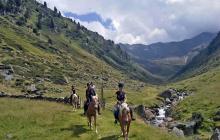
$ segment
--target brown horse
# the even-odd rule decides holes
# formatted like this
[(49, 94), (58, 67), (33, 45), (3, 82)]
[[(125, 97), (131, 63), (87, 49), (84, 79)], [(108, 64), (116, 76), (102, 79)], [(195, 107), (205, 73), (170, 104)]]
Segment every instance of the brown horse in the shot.
[(130, 110), (127, 104), (128, 103), (122, 103), (119, 108), (120, 108), (119, 111), (120, 109), (119, 114), (119, 118), (118, 116), (120, 124), (123, 137), (124, 137), (124, 140), (128, 140), (129, 128), (130, 128), (131, 120)]
[(98, 102), (98, 97), (97, 96), (93, 96), (92, 99), (93, 100), (89, 103), (87, 112), (86, 113), (88, 120), (88, 124), (91, 130), (92, 130), (92, 119), (93, 117), (95, 129), (96, 133), (98, 133), (97, 129), (97, 125), (96, 122), (97, 124), (96, 118), (97, 120), (97, 116)]
[(73, 93), (70, 97), (70, 102), (73, 107), (73, 109), (74, 111), (79, 108), (80, 108), (80, 97), (78, 95), (74, 94)]

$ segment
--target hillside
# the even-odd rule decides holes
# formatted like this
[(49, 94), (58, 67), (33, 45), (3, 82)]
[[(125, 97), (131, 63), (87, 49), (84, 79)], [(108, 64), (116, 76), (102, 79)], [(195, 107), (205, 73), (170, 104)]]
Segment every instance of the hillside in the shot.
[(174, 76), (174, 79), (183, 79), (185, 78), (194, 76), (208, 71), (220, 65), (220, 32), (215, 39), (211, 42), (209, 46), (196, 56), (185, 66)]
[(204, 120), (198, 135), (204, 139), (209, 139), (214, 128), (220, 128), (220, 121), (218, 113), (216, 113), (220, 111), (220, 92), (219, 94), (220, 88), (219, 89), (220, 81), (220, 68), (218, 65), (218, 67), (210, 69), (206, 72), (200, 75), (195, 75), (194, 77), (169, 85), (169, 87), (182, 88), (184, 88), (192, 91), (193, 95), (188, 98), (187, 98), (176, 107), (175, 110), (176, 113), (174, 114), (175, 118), (182, 121), (186, 121), (190, 119), (192, 113), (197, 112), (197, 113), (201, 113), (204, 118)]
[[(55, 8), (51, 11), (44, 2), (44, 5), (37, 2), (35, 0), (11, 1), (6, 4), (6, 1), (1, 0), (0, 21), (1, 28), (0, 29), (0, 63), (7, 65), (12, 65), (15, 73), (14, 82), (21, 81), (23, 85), (32, 83), (36, 83), (39, 79), (54, 84), (69, 84), (67, 83), (84, 84), (91, 80), (96, 83), (100, 83), (102, 78), (106, 86), (114, 86), (119, 81), (127, 81), (130, 79), (152, 82), (158, 81), (158, 79), (142, 68), (138, 65), (132, 62), (126, 52), (121, 50), (113, 41), (106, 40), (97, 33), (89, 31), (84, 27), (72, 20), (61, 16), (61, 13)], [(127, 83), (134, 83), (131, 80)]]
[(156, 43), (148, 45), (136, 44), (132, 45), (124, 44), (120, 44), (121, 48), (125, 50), (132, 56), (133, 60), (140, 64), (152, 73), (163, 77), (166, 78), (172, 76), (178, 71), (186, 64), (191, 61), (192, 58), (196, 55), (209, 44), (216, 35), (216, 34), (212, 33), (204, 32), (192, 38), (177, 42), (160, 43)]

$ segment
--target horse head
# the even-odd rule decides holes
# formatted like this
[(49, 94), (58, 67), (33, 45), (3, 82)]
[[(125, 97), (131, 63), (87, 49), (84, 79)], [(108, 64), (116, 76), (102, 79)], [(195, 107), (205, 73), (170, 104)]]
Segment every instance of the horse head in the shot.
[(130, 110), (127, 103), (123, 103), (119, 106), (121, 106), (120, 109), (120, 113), (122, 117), (122, 119), (126, 122), (130, 121), (129, 120), (130, 112)]

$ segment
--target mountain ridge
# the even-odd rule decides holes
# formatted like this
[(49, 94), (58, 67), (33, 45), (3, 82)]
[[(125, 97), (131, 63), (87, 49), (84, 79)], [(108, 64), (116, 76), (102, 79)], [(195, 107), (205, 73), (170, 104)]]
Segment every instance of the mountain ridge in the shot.
[(119, 44), (122, 48), (122, 49), (126, 50), (133, 60), (141, 65), (146, 69), (152, 73), (156, 75), (158, 75), (164, 77), (164, 79), (168, 79), (174, 75), (177, 72), (195, 56), (202, 50), (208, 46), (208, 45), (216, 35), (215, 33), (204, 32), (190, 39), (186, 39), (178, 42), (178, 41), (169, 42), (165, 43), (160, 42), (151, 44), (150, 45), (136, 44), (132, 45), (124, 44)]

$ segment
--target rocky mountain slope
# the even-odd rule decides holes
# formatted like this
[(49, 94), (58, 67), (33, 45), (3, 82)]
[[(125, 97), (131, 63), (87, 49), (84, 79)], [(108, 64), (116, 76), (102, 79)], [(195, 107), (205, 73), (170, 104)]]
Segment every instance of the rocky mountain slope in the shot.
[(71, 19), (63, 17), (56, 7), (52, 10), (47, 7), (47, 3), (41, 4), (34, 0), (14, 0), (10, 1), (0, 0), (0, 7), (0, 63), (6, 65), (6, 66), (11, 65), (17, 78), (15, 80), (27, 81), (27, 83), (33, 83), (38, 79), (39, 79), (56, 84), (77, 83), (84, 83), (92, 80), (99, 83), (103, 80), (105, 81), (105, 85), (108, 86), (119, 81), (126, 81), (129, 79), (133, 79), (150, 82), (157, 82), (160, 80), (137, 64), (134, 63), (130, 60), (130, 56), (111, 40), (106, 40), (101, 36), (98, 33), (90, 31), (85, 28)]
[(132, 45), (124, 44), (120, 44), (121, 47), (129, 53), (136, 62), (140, 64), (152, 73), (156, 75), (158, 75), (165, 78), (169, 77), (173, 75), (178, 71), (186, 64), (191, 61), (193, 57), (197, 55), (200, 51), (207, 47), (208, 45), (216, 35), (217, 34), (213, 33), (204, 32), (190, 39), (188, 39), (181, 41), (175, 42), (161, 43), (161, 42), (148, 45), (136, 44)]

